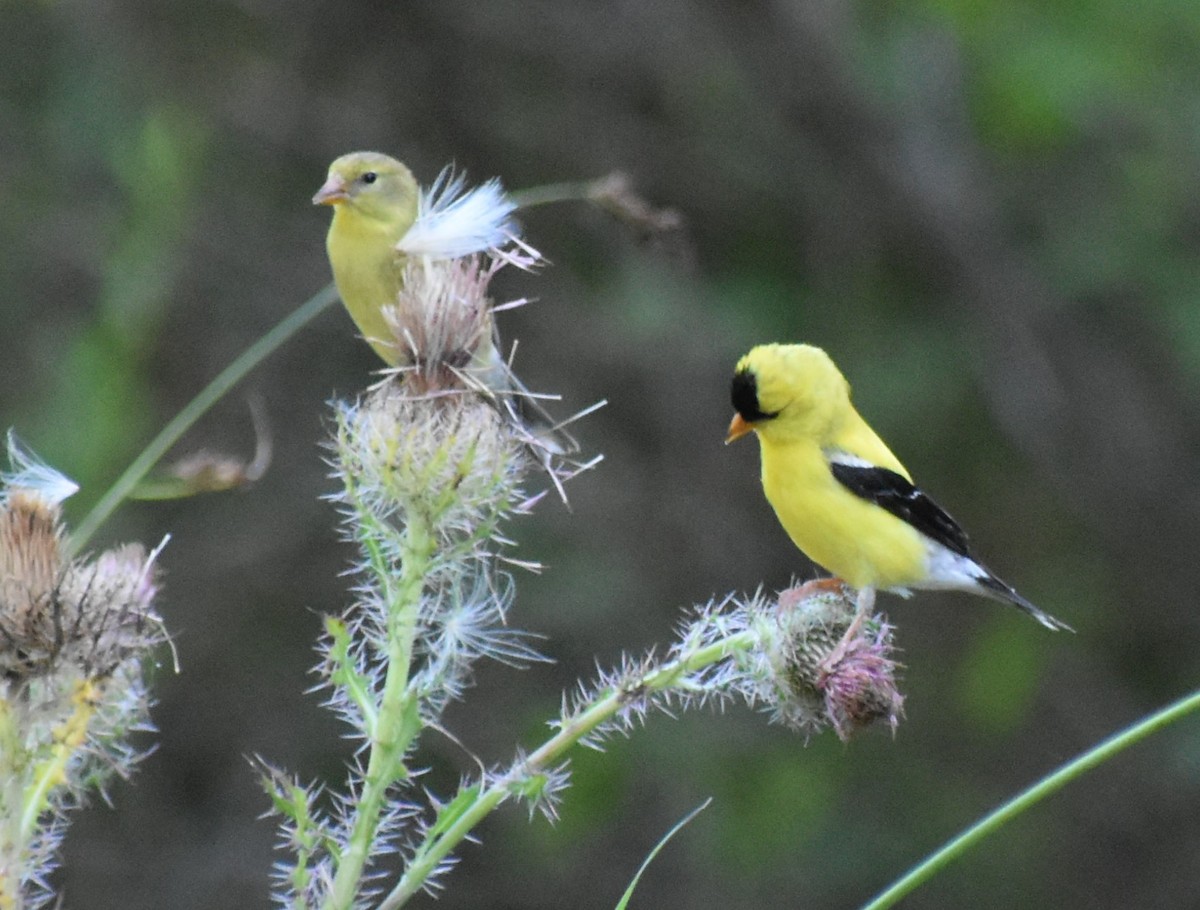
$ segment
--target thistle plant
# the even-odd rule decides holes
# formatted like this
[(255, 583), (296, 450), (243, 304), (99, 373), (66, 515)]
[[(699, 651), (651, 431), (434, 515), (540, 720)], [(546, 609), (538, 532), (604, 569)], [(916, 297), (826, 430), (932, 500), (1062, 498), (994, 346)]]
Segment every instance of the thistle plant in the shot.
[(155, 556), (136, 545), (118, 547), (91, 558), (71, 559), (60, 515), (60, 503), (78, 489), (69, 480), (23, 451), (10, 433), (7, 450), (13, 470), (0, 476), (0, 908), (18, 910), (46, 905), (53, 897), (47, 882), (72, 809), (93, 793), (104, 794), (105, 783), (114, 775), (128, 776), (140, 754), (129, 739), (132, 732), (150, 729), (144, 674), (155, 646), (164, 640), (161, 621), (152, 608), (157, 589)]
[[(877, 615), (855, 622), (854, 605), (839, 592), (723, 600), (694, 611), (663, 658), (629, 659), (565, 699), (546, 742), (464, 783), (444, 800), (419, 788), (415, 756), (423, 731), (442, 728), (443, 709), (469, 686), (475, 661), (485, 656), (517, 667), (542, 659), (527, 636), (507, 625), (515, 591), (510, 569), (519, 564), (503, 528), (508, 518), (528, 511), (542, 497), (526, 493), (526, 483), (557, 487), (596, 462), (572, 462), (554, 439), (558, 428), (537, 428), (524, 420), (527, 391), (506, 370), (496, 372), (489, 281), (508, 264), (529, 267), (537, 256), (525, 246), (489, 257), (408, 261), (400, 298), (383, 313), (403, 362), (356, 401), (335, 403), (331, 459), (345, 536), (358, 547), (353, 604), (340, 616), (326, 619), (319, 670), (328, 699), (358, 743), (345, 786), (335, 795), (264, 765), (264, 782), (283, 821), (282, 845), (288, 856), (277, 868), (276, 898), (285, 906), (303, 908), (399, 907), (420, 890), (434, 890), (453, 863), (454, 851), (486, 815), (508, 799), (519, 799), (553, 819), (567, 778), (567, 752), (577, 744), (597, 746), (614, 733), (627, 733), (650, 714), (741, 698), (807, 735), (831, 727), (842, 737), (880, 718), (894, 727), (900, 714), (890, 627)], [(395, 883), (381, 878), (379, 859), (399, 853), (405, 868)]]

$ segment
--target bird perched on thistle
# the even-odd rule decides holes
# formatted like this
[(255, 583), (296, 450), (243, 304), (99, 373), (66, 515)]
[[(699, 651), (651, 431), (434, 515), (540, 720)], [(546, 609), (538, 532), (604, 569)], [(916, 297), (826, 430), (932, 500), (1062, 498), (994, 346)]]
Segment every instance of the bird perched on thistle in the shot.
[(756, 346), (738, 362), (730, 390), (735, 415), (726, 436), (727, 444), (753, 431), (760, 441), (762, 482), (765, 494), (786, 532), (805, 555), (859, 592), (859, 616), (869, 612), (877, 588), (907, 594), (909, 589), (960, 590), (1016, 605), (1052, 631), (1071, 628), (1034, 606), (972, 556), (964, 530), (913, 482), (907, 470), (851, 404), (849, 383), (823, 350), (806, 344)]
[(402, 290), (417, 280), (439, 287), (441, 299), (455, 300), (445, 284), (473, 279), (444, 269), (435, 274), (433, 263), (451, 261), (485, 252), (500, 261), (528, 268), (540, 261), (538, 254), (522, 242), (511, 216), (516, 207), (494, 179), (468, 190), (462, 178), (445, 169), (428, 189), (421, 189), (409, 168), (390, 156), (374, 152), (356, 152), (339, 157), (331, 165), (325, 182), (313, 198), (313, 204), (333, 206), (334, 213), (327, 239), (327, 251), (338, 293), (364, 339), (389, 367), (408, 367), (429, 359), (431, 334), (439, 348), (432, 353), (457, 370), (467, 383), (497, 400), (538, 445), (557, 455), (574, 451), (578, 446), (533, 399), (501, 355), (489, 306), (479, 313), (451, 314), (478, 320), (464, 337), (450, 339), (462, 349), (445, 350), (446, 334), (437, 335), (437, 328), (410, 293), (405, 311)]

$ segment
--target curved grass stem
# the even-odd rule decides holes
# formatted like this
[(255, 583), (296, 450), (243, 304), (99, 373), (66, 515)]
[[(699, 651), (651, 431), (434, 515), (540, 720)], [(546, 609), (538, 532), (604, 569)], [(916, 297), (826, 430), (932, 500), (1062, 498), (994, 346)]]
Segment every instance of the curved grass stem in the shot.
[(564, 202), (586, 202), (592, 199), (599, 181), (593, 180), (573, 181), (538, 186), (511, 192), (509, 195), (519, 208), (529, 208), (549, 204)]
[(891, 907), (985, 838), (1036, 804), (1054, 794), (1068, 783), (1136, 743), (1200, 708), (1200, 690), (1171, 704), (1107, 739), (1042, 779), (989, 814), (943, 846), (864, 906), (861, 910), (884, 910)]
[(71, 535), (69, 546), (69, 554), (74, 557), (85, 547), (98, 529), (167, 452), (192, 425), (255, 367), (309, 322), (338, 299), (335, 289), (330, 284), (290, 314), (231, 363), (171, 420), (135, 459), (118, 479), (105, 493)]

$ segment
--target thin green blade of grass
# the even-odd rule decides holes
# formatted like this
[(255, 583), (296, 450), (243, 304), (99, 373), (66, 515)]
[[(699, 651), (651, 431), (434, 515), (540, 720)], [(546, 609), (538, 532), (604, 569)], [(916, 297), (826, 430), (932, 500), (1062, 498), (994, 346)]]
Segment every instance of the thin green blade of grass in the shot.
[(713, 797), (709, 797), (674, 825), (658, 842), (646, 857), (637, 871), (616, 907), (615, 910), (625, 910), (643, 874), (661, 850), (671, 838), (711, 804)]
[(891, 907), (978, 843), (1027, 810), (1057, 792), (1068, 783), (1138, 742), (1200, 708), (1200, 689), (1163, 708), (1131, 726), (1113, 735), (1045, 777), (978, 821), (924, 860), (865, 905), (861, 910), (884, 910)]

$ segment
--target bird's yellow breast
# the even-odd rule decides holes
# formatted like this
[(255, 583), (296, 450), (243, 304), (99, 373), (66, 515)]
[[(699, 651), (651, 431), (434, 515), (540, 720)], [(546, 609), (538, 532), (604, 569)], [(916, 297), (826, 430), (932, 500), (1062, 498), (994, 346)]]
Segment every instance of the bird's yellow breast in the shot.
[(338, 292), (362, 335), (388, 364), (394, 366), (398, 361), (395, 350), (383, 342), (392, 335), (383, 313), (383, 307), (396, 303), (402, 280), (403, 256), (396, 251), (395, 246), (399, 239), (391, 236), (394, 231), (386, 224), (357, 215), (354, 211), (339, 206), (335, 212), (327, 239), (327, 251)]
[(772, 440), (760, 432), (764, 492), (790, 538), (811, 560), (856, 588), (870, 587), (889, 588), (914, 584), (925, 576), (927, 551), (919, 533), (908, 524), (879, 507), (851, 493), (836, 480), (819, 445), (808, 439)]

